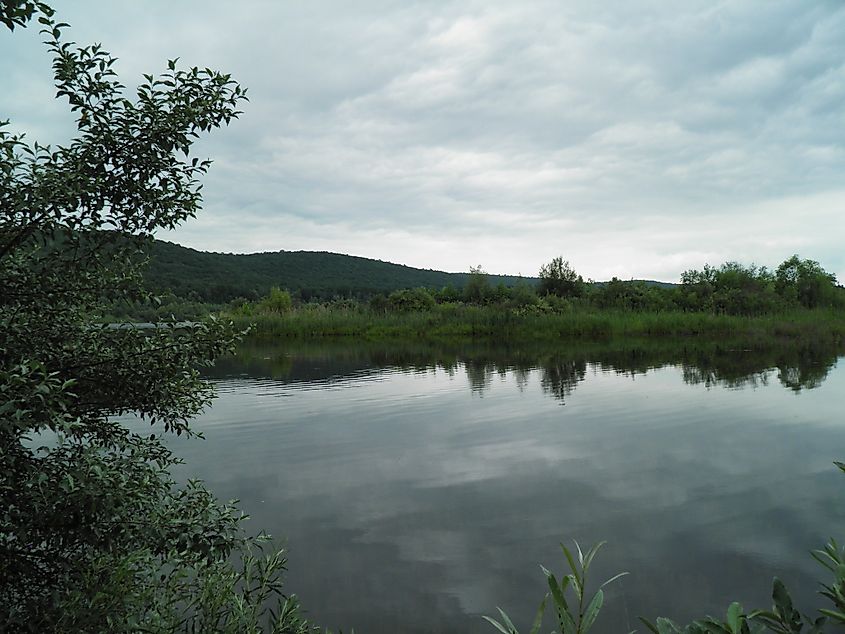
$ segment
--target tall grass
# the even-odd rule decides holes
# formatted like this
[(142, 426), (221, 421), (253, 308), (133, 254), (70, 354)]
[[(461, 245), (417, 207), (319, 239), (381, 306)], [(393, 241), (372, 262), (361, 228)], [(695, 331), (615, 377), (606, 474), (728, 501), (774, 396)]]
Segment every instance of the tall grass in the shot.
[(294, 338), (349, 337), (371, 339), (404, 339), (505, 338), (519, 340), (562, 340), (579, 338), (644, 337), (742, 337), (815, 338), (836, 341), (845, 339), (845, 313), (837, 311), (796, 309), (789, 312), (755, 317), (716, 315), (711, 313), (607, 311), (580, 309), (551, 313), (522, 313), (500, 307), (445, 304), (424, 311), (402, 312), (376, 312), (365, 307), (324, 305), (303, 307), (281, 314), (259, 313), (255, 315), (223, 314), (239, 326), (250, 327), (255, 334)]

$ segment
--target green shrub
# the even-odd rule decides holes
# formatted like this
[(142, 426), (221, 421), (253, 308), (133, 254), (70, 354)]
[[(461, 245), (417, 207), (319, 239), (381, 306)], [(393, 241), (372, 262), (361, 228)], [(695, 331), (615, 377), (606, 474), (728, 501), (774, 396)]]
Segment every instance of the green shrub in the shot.
[(256, 306), (256, 310), (261, 313), (268, 314), (284, 315), (290, 311), (292, 307), (292, 301), (290, 293), (277, 287), (270, 288), (268, 296), (259, 301)]
[(434, 297), (425, 288), (415, 288), (395, 291), (388, 296), (387, 300), (391, 309), (400, 312), (413, 312), (426, 311), (432, 309), (435, 305)]

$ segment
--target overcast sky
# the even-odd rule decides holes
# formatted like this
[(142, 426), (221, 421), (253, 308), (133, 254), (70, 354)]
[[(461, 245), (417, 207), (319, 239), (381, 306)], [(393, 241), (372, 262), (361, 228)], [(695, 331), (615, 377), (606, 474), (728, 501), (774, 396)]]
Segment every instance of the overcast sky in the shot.
[[(143, 72), (161, 72), (168, 57), (229, 72), (250, 90), (243, 118), (203, 141), (198, 150), (216, 161), (205, 181), (205, 208), (200, 217), (161, 237), (198, 249), (219, 251), (328, 250), (434, 269), (462, 271), (480, 263), (489, 272), (534, 275), (543, 263), (560, 254), (588, 278), (633, 277), (675, 281), (683, 270), (732, 259), (773, 266), (794, 253), (813, 259), (845, 279), (845, 3), (803, 0), (673, 1), (432, 1), (390, 0), (253, 2), (80, 0), (59, 6), (59, 18), (72, 24), (68, 36), (80, 43), (100, 42), (120, 59), (117, 69), (125, 85), (133, 86)], [(43, 143), (66, 140), (72, 119), (63, 104), (53, 99), (49, 59), (35, 28), (0, 34), (0, 116)]]

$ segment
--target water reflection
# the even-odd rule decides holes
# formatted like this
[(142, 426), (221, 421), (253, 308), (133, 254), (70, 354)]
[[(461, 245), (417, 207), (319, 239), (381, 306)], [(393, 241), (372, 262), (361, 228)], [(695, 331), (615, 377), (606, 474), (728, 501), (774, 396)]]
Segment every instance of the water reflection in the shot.
[(291, 546), (289, 589), (299, 594), (317, 621), (336, 630), (370, 632), (491, 632), (478, 616), (500, 605), (525, 624), (545, 590), (539, 562), (560, 571), (558, 541), (574, 537), (582, 543), (608, 539), (608, 550), (597, 563), (596, 578), (629, 569), (631, 575), (609, 589), (606, 609), (593, 632), (603, 634), (640, 630), (635, 617), (662, 614), (680, 620), (724, 610), (731, 599), (759, 607), (769, 603), (771, 576), (780, 574), (806, 609), (814, 607), (817, 569), (806, 553), (845, 526), (844, 483), (830, 462), (845, 457), (845, 373), (835, 365), (843, 350), (809, 342), (715, 342), (612, 342), (559, 346), (439, 344), (299, 343), (251, 340), (212, 370), (222, 395), (197, 425), (209, 439), (204, 443), (182, 442), (175, 450), (186, 458), (185, 474), (204, 478), (221, 498), (240, 498), (254, 526), (288, 538)]
[(517, 389), (524, 389), (532, 373), (539, 372), (542, 391), (549, 396), (565, 402), (588, 374), (609, 371), (633, 377), (667, 366), (679, 366), (685, 383), (707, 387), (752, 388), (768, 385), (772, 379), (793, 392), (820, 387), (844, 350), (845, 346), (809, 341), (744, 342), (634, 341), (560, 345), (550, 349), (548, 345), (495, 346), (482, 344), (335, 342), (293, 342), (279, 339), (261, 340), (252, 339), (242, 345), (235, 358), (225, 359), (209, 372), (211, 378), (255, 377), (320, 386), (355, 378), (378, 375), (389, 368), (412, 372), (443, 371), (451, 376), (464, 371), (472, 392), (483, 397), (494, 377), (513, 373)]
[(578, 383), (584, 379), (587, 371), (587, 363), (582, 359), (555, 358), (547, 360), (542, 367), (542, 375), (540, 381), (543, 392), (563, 402), (573, 391)]

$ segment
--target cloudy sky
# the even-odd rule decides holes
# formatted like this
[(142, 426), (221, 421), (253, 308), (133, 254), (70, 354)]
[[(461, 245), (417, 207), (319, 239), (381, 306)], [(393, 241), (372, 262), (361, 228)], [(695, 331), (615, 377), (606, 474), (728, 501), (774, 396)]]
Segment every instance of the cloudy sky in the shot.
[[(200, 143), (199, 152), (216, 160), (205, 182), (205, 209), (198, 218), (161, 237), (198, 249), (230, 252), (328, 250), (455, 272), (480, 264), (490, 272), (534, 275), (543, 263), (560, 254), (586, 277), (677, 279), (683, 270), (732, 259), (774, 266), (794, 252), (815, 259), (845, 281), (845, 5), (839, 0), (658, 1), (654, 0), (452, 1), (371, 0), (230, 2), (199, 0), (128, 2), (81, 0), (60, 6), (59, 16), (74, 27), (67, 34), (79, 43), (100, 42), (121, 60), (116, 70), (131, 88), (143, 72), (161, 72), (168, 57), (229, 72), (250, 90), (243, 118)], [(43, 143), (66, 140), (73, 119), (53, 97), (49, 58), (34, 29), (0, 33), (0, 116)]]

